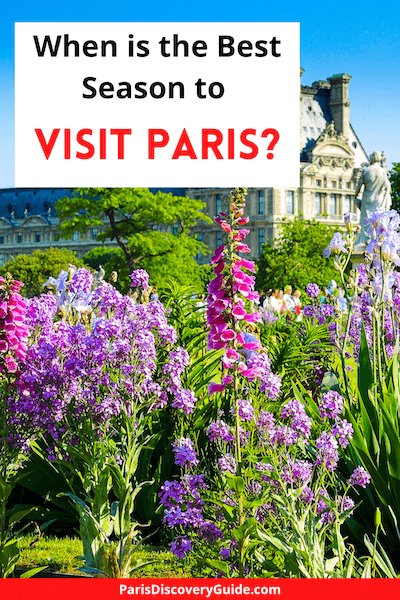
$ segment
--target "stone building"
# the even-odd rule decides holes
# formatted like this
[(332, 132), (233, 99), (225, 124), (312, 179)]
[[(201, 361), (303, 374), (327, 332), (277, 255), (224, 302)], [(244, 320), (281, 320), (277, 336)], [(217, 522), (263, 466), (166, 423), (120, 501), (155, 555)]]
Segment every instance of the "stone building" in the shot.
[[(95, 227), (89, 228), (86, 233), (75, 231), (71, 239), (63, 238), (60, 234), (59, 225), (60, 221), (56, 213), (55, 205), (58, 200), (71, 195), (73, 189), (49, 188), (8, 188), (0, 190), (0, 266), (13, 257), (20, 254), (28, 254), (36, 250), (54, 247), (71, 249), (81, 256), (93, 248), (101, 246), (116, 246), (114, 241), (99, 242), (97, 238), (101, 228)], [(165, 189), (165, 191), (183, 196), (185, 192), (184, 188)], [(158, 191), (152, 188), (153, 192)]]
[[(250, 217), (250, 229), (249, 244), (255, 257), (259, 256), (264, 242), (274, 242), (283, 219), (290, 219), (297, 215), (338, 226), (343, 223), (343, 215), (347, 212), (357, 213), (354, 198), (354, 192), (361, 165), (368, 162), (368, 158), (350, 122), (350, 105), (348, 91), (351, 75), (339, 74), (322, 81), (316, 81), (310, 86), (301, 86), (300, 103), (301, 122), (299, 155), (300, 187), (287, 189), (265, 188), (250, 189), (248, 196), (248, 213)], [(98, 229), (92, 227), (84, 235), (76, 231), (72, 239), (61, 239), (59, 233), (59, 223), (54, 206), (57, 200), (70, 194), (72, 190), (58, 189), (25, 189), (0, 189), (0, 265), (14, 255), (31, 252), (36, 249), (51, 247), (69, 247), (81, 255), (100, 244), (97, 240)], [(167, 189), (176, 195), (187, 195), (201, 199), (206, 202), (208, 215), (213, 217), (222, 210), (229, 196), (229, 189), (213, 188), (195, 188), (179, 189)], [(202, 225), (194, 231), (212, 250), (222, 242), (222, 231), (215, 225)], [(200, 257), (199, 260), (208, 261), (209, 257)]]
[[(350, 106), (348, 88), (351, 75), (340, 74), (331, 76), (325, 81), (316, 81), (310, 86), (301, 86), (301, 119), (299, 163), (300, 173), (300, 187), (285, 189), (267, 188), (249, 189), (247, 212), (250, 217), (249, 227), (251, 231), (248, 239), (254, 257), (259, 256), (264, 242), (272, 242), (277, 236), (282, 219), (290, 219), (297, 215), (301, 215), (307, 219), (314, 219), (337, 226), (343, 223), (343, 215), (348, 212), (359, 212), (355, 205), (354, 192), (362, 163), (368, 163), (368, 158), (350, 122)], [(207, 203), (207, 212), (212, 217), (222, 210), (229, 195), (229, 189), (197, 188), (186, 189), (188, 195), (201, 199)], [(212, 250), (221, 243), (221, 232), (217, 226), (203, 226), (197, 230), (198, 237), (207, 244)]]
[(59, 220), (56, 215), (55, 204), (58, 200), (71, 194), (71, 190), (47, 188), (36, 189), (32, 188), (0, 189), (0, 266), (15, 255), (32, 252), (39, 249), (45, 249), (51, 247), (59, 247), (68, 248), (77, 252), (80, 256), (89, 250), (100, 245), (97, 240), (98, 228), (92, 228), (84, 234), (78, 232), (74, 233), (72, 239), (64, 239), (60, 237), (59, 228)]

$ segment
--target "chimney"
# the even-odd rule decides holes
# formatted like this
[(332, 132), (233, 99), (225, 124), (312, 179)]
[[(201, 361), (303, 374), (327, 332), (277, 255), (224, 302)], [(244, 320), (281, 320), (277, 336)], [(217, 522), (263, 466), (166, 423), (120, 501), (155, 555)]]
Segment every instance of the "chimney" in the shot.
[(335, 128), (339, 133), (343, 134), (345, 138), (349, 139), (350, 127), (350, 104), (348, 96), (348, 84), (352, 77), (347, 74), (337, 74), (327, 79), (331, 85), (330, 100), (330, 106)]

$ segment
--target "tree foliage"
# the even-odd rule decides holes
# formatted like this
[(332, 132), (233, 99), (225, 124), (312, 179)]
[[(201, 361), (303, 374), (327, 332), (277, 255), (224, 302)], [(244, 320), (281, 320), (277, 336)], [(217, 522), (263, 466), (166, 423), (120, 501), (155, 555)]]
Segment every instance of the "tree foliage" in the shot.
[(391, 183), (392, 189), (391, 196), (392, 194), (392, 207), (400, 213), (400, 163), (393, 163), (393, 167), (389, 173), (389, 178)]
[(329, 281), (337, 277), (337, 272), (334, 267), (332, 258), (326, 259), (323, 254), (324, 248), (328, 246), (334, 232), (332, 227), (316, 221), (308, 221), (297, 217), (294, 221), (283, 222), (280, 236), (276, 241), (274, 246), (267, 244), (263, 246), (263, 251), (258, 260), (257, 286), (259, 290), (282, 289), (287, 285), (303, 290), (309, 282), (314, 282), (321, 286), (327, 285)]
[[(183, 256), (179, 253), (180, 247), (177, 252), (172, 252), (164, 256), (156, 257), (143, 261), (142, 266), (150, 273), (150, 283), (162, 289), (167, 289), (172, 282), (181, 285), (191, 285), (194, 290), (202, 290), (209, 279), (211, 268), (207, 265), (198, 265), (189, 254), (189, 249), (185, 247)], [(121, 249), (114, 247), (99, 247), (91, 250), (83, 256), (83, 260), (86, 265), (95, 270), (99, 270), (100, 266), (104, 268), (106, 281), (110, 281), (112, 272), (117, 272), (118, 278), (114, 285), (121, 291), (126, 293), (130, 286), (129, 269)]]
[(69, 265), (72, 264), (78, 267), (83, 266), (83, 261), (78, 257), (74, 251), (64, 248), (51, 248), (44, 250), (37, 250), (30, 254), (21, 254), (8, 261), (1, 267), (0, 272), (3, 275), (9, 272), (17, 279), (25, 283), (22, 292), (29, 297), (43, 293), (43, 285), (49, 277), (57, 277), (61, 270), (67, 270)]
[[(196, 264), (195, 257), (199, 254), (208, 252), (206, 246), (191, 234), (193, 228), (199, 221), (210, 222), (209, 218), (202, 212), (205, 204), (201, 201), (185, 197), (178, 197), (166, 192), (151, 193), (148, 189), (140, 188), (86, 188), (77, 190), (72, 198), (64, 198), (57, 203), (57, 210), (61, 219), (61, 230), (64, 236), (71, 236), (75, 230), (85, 232), (91, 227), (100, 229), (98, 236), (99, 241), (111, 240), (116, 242), (119, 252), (113, 254), (111, 262), (115, 265), (116, 258), (121, 257), (120, 270), (123, 278), (125, 271), (130, 272), (138, 267), (148, 269), (154, 284), (161, 285), (169, 278), (173, 278), (183, 283), (187, 283), (188, 278), (196, 283), (201, 280), (202, 269)], [(89, 262), (95, 258), (89, 253)]]

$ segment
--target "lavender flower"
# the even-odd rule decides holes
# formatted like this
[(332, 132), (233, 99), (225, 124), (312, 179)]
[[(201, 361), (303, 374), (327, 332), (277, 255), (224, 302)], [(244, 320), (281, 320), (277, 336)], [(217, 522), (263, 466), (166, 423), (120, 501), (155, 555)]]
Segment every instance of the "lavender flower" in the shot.
[(229, 472), (233, 474), (237, 473), (236, 472), (236, 462), (234, 456), (228, 453), (228, 454), (223, 455), (222, 457), (218, 459), (218, 466), (220, 470), (224, 473)]
[(130, 276), (131, 282), (131, 287), (142, 288), (140, 289), (147, 290), (149, 286), (149, 274), (143, 269), (137, 269), (132, 272)]
[(330, 253), (339, 254), (342, 252), (346, 253), (347, 249), (341, 233), (336, 232), (333, 237), (327, 248), (325, 248), (324, 252), (324, 256), (327, 258), (332, 254)]
[(318, 298), (320, 294), (320, 290), (317, 284), (315, 283), (309, 283), (306, 287), (306, 292), (309, 297), (314, 298)]
[(253, 419), (254, 415), (254, 408), (250, 402), (246, 400), (242, 399), (238, 399), (238, 414), (242, 421), (249, 421)]
[(316, 446), (319, 450), (315, 464), (318, 465), (324, 465), (329, 471), (333, 471), (337, 465), (338, 459), (338, 443), (336, 439), (331, 435), (324, 431), (319, 437), (316, 441)]
[(183, 467), (190, 468), (190, 466), (196, 466), (198, 463), (197, 455), (192, 441), (188, 438), (180, 438), (173, 443), (172, 448), (174, 453), (175, 459), (175, 464)]
[(338, 438), (338, 444), (344, 448), (348, 446), (349, 441), (352, 437), (354, 432), (353, 427), (347, 420), (343, 419), (338, 419), (332, 428), (332, 434)]
[(369, 483), (371, 478), (370, 475), (363, 467), (359, 466), (353, 472), (348, 481), (348, 483), (352, 485), (361, 487), (366, 488)]
[(323, 395), (320, 400), (319, 405), (319, 411), (322, 418), (329, 418), (334, 419), (342, 413), (343, 407), (343, 398), (338, 392), (330, 390)]
[(170, 546), (172, 553), (178, 558), (184, 558), (188, 552), (192, 551), (192, 543), (190, 539), (186, 536), (180, 536), (173, 541)]
[(214, 441), (218, 439), (225, 442), (230, 442), (234, 439), (230, 429), (229, 425), (222, 420), (220, 420), (210, 424), (207, 430), (207, 434), (210, 440), (210, 441)]

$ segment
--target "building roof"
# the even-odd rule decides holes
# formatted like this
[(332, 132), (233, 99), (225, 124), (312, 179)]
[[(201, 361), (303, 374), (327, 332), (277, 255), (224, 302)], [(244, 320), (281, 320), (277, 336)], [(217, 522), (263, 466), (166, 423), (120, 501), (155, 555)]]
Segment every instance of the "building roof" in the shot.
[[(333, 120), (330, 105), (330, 83), (327, 81), (316, 81), (310, 86), (301, 86), (301, 149), (300, 158), (302, 162), (307, 162), (308, 158), (308, 153), (315, 144), (318, 137)], [(360, 141), (350, 125), (350, 131), (349, 144), (354, 152), (354, 159), (355, 167), (360, 167), (364, 162), (368, 162), (368, 157)]]
[(33, 215), (40, 216), (51, 221), (55, 216), (55, 210), (54, 206), (57, 201), (63, 197), (71, 195), (72, 190), (63, 188), (7, 188), (5, 189), (0, 189), (0, 217), (8, 220), (11, 222), (21, 220)]
[[(41, 216), (46, 219), (50, 223), (57, 219), (55, 207), (56, 202), (62, 198), (72, 196), (73, 189), (61, 188), (5, 188), (0, 190), (0, 218), (5, 218), (11, 223), (22, 220), (32, 215)], [(186, 191), (182, 188), (167, 188), (159, 190), (168, 193), (172, 193), (177, 196), (183, 196)], [(155, 194), (160, 188), (149, 188)]]

